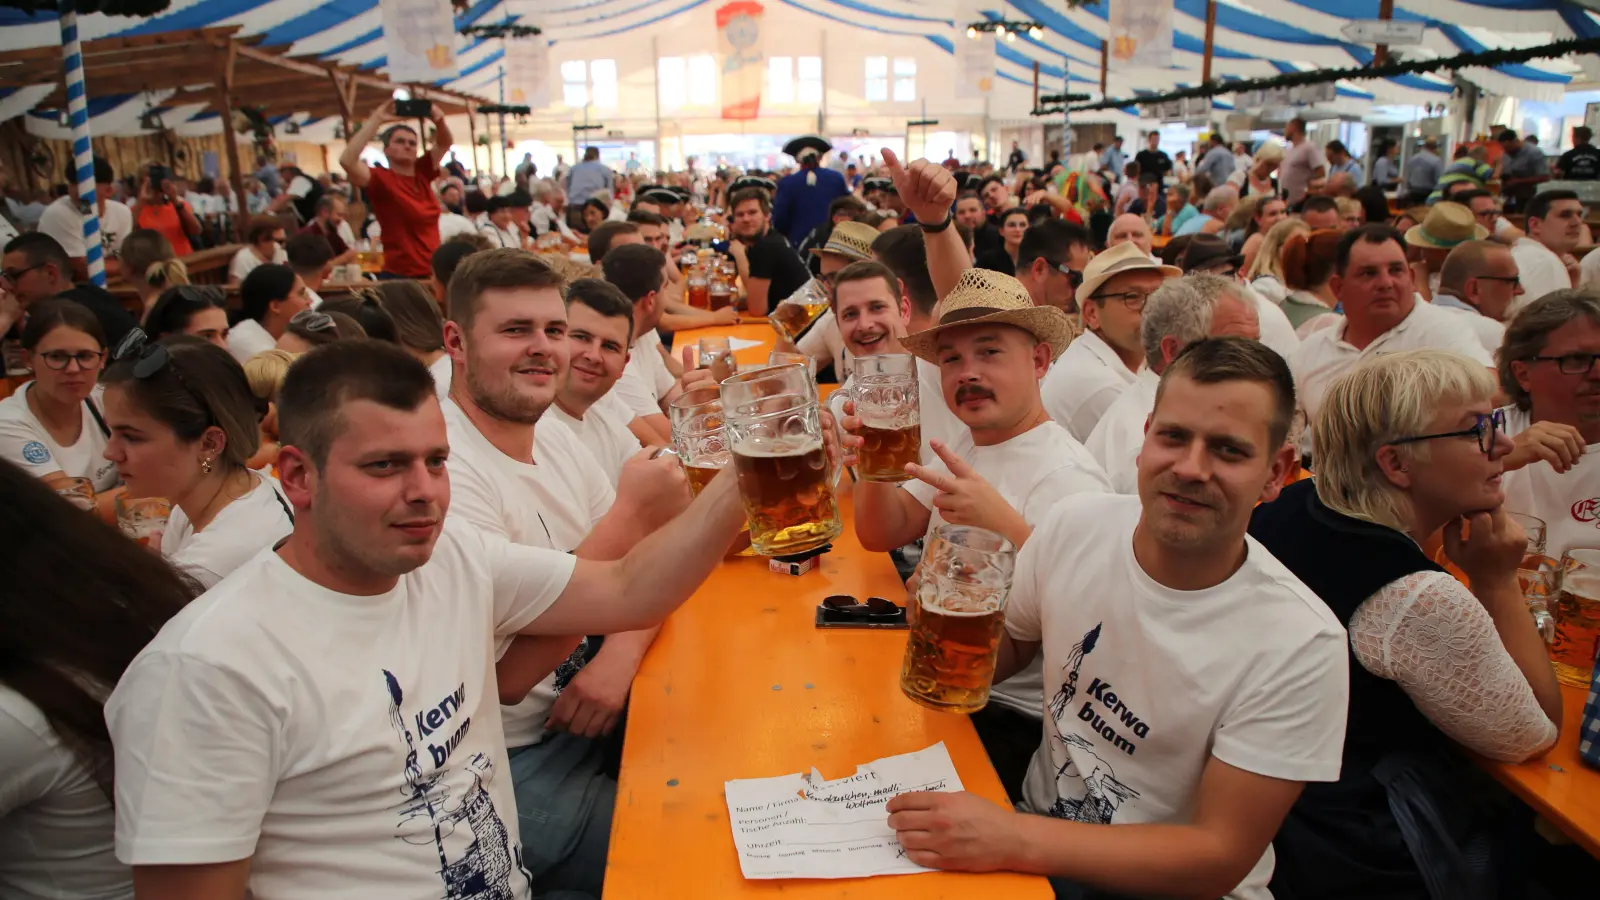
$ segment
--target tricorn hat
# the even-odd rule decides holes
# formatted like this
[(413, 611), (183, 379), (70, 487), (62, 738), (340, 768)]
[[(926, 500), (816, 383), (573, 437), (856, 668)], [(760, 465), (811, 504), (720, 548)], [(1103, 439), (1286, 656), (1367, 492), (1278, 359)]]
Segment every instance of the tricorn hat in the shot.
[(783, 153), (798, 159), (809, 151), (819, 156), (832, 150), (832, 144), (825, 139), (816, 135), (807, 135), (793, 138), (783, 146)]

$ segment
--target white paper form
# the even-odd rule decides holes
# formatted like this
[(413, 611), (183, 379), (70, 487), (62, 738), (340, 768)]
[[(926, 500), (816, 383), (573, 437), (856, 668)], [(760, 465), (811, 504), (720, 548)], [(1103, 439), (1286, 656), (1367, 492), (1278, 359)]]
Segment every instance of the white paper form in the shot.
[(798, 773), (771, 778), (727, 781), (724, 789), (742, 872), (747, 879), (810, 878), (846, 878), (932, 871), (909, 860), (887, 820), (886, 802), (897, 794), (921, 791), (961, 792), (964, 788), (942, 741), (926, 749), (862, 764), (853, 775), (827, 782), (814, 768), (810, 776)]
[(729, 344), (731, 350), (736, 351), (761, 346), (761, 341), (730, 337)]

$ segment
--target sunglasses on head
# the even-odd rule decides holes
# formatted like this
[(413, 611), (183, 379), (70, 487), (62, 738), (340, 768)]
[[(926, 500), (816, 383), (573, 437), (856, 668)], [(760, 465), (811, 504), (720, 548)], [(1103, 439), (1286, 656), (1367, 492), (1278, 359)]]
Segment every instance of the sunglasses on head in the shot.
[(112, 359), (116, 362), (132, 361), (132, 373), (134, 377), (141, 380), (150, 378), (159, 372), (171, 362), (171, 354), (165, 346), (150, 339), (142, 329), (135, 327), (118, 344), (112, 354)]
[(336, 325), (332, 317), (325, 313), (309, 310), (304, 310), (292, 316), (289, 325), (318, 333), (335, 330)]

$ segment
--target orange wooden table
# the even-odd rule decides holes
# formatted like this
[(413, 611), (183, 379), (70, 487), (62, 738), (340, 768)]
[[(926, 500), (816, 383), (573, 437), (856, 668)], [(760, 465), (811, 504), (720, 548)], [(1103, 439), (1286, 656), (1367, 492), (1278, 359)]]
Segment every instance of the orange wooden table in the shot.
[(1543, 817), (1561, 830), (1592, 855), (1600, 859), (1600, 771), (1585, 764), (1580, 758), (1577, 750), (1586, 691), (1580, 688), (1562, 685), (1563, 719), (1559, 742), (1543, 756), (1515, 765), (1480, 759), (1480, 765)]
[(727, 780), (776, 776), (818, 768), (826, 778), (846, 776), (862, 763), (944, 742), (966, 788), (1003, 804), (1006, 796), (970, 723), (965, 717), (929, 711), (905, 698), (897, 681), (907, 632), (814, 628), (814, 609), (824, 596), (835, 593), (903, 599), (904, 591), (887, 554), (865, 552), (854, 538), (848, 498), (842, 498), (846, 529), (818, 568), (798, 578), (769, 572), (764, 558), (731, 559), (720, 566), (694, 596), (666, 622), (635, 677), (609, 852), (604, 895), (612, 900), (755, 897), (836, 898), (1008, 898), (1045, 900), (1053, 895), (1045, 879), (1024, 875), (943, 873), (844, 880), (745, 880), (740, 872), (722, 787)]
[(1165, 248), (1171, 242), (1171, 236), (1167, 235), (1157, 234), (1152, 236), (1152, 248), (1157, 250)]

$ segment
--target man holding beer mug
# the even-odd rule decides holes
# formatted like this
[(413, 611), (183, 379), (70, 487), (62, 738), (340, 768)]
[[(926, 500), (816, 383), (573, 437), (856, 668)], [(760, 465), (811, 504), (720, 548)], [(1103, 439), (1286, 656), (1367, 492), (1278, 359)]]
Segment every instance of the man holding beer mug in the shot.
[[(589, 452), (557, 418), (544, 416), (570, 374), (568, 322), (561, 278), (534, 255), (498, 248), (468, 257), (451, 279), (451, 320), (445, 324), (445, 344), (455, 366), (449, 398), (442, 404), (450, 446), (451, 516), (519, 545), (544, 547), (591, 559), (616, 559), (688, 505), (687, 481), (677, 461), (641, 451), (624, 467), (617, 493)], [(544, 890), (564, 888), (598, 896), (602, 885), (615, 783), (603, 772), (604, 746), (597, 738), (610, 733), (618, 721), (634, 676), (657, 628), (608, 635), (592, 660), (583, 636), (501, 639), (497, 667), (504, 729), (521, 828), (529, 837), (522, 860)]]
[[(1025, 288), (1014, 277), (974, 268), (963, 275), (955, 290), (938, 305), (936, 325), (900, 341), (923, 362), (938, 364), (944, 401), (971, 432), (956, 448), (937, 442), (931, 446), (939, 458), (902, 466), (919, 480), (902, 484), (862, 479), (856, 486), (856, 533), (866, 549), (886, 551), (912, 542), (946, 521), (988, 528), (1020, 545), (1055, 502), (1074, 493), (1110, 491), (1106, 476), (1085, 449), (1044, 412), (1038, 382), (1070, 337), (1070, 324), (1059, 308), (1034, 306)], [(1009, 792), (1018, 796), (1029, 759), (1038, 743), (1042, 702), (1040, 671), (1034, 666), (1015, 679), (995, 686), (991, 696), (999, 703), (972, 717)], [(860, 455), (865, 427), (854, 404), (845, 404), (842, 426), (850, 433), (846, 443)], [(920, 398), (925, 407), (941, 398)]]
[(1325, 605), (1245, 532), (1254, 505), (1277, 497), (1295, 452), (1284, 444), (1296, 408), (1292, 377), (1282, 357), (1255, 340), (1209, 337), (1191, 345), (1164, 370), (1138, 462), (1139, 495), (1087, 494), (1059, 500), (1019, 551), (994, 677), (1016, 672), (1043, 653), (1049, 696), (1043, 736), (1028, 773), (1021, 813), (968, 793), (908, 793), (889, 801), (890, 823), (913, 861), (936, 868), (1034, 872), (1058, 879), (1058, 896), (1078, 896), (1083, 887), (1120, 894), (1268, 900), (1274, 835), (1306, 781), (1335, 781), (1339, 776), (1348, 694), (1346, 633)]

